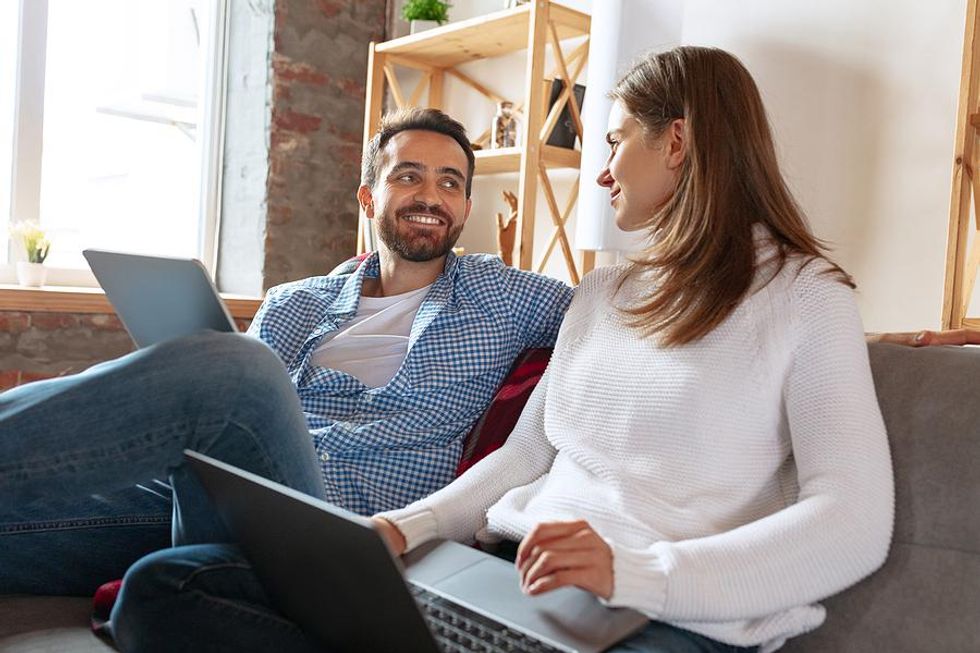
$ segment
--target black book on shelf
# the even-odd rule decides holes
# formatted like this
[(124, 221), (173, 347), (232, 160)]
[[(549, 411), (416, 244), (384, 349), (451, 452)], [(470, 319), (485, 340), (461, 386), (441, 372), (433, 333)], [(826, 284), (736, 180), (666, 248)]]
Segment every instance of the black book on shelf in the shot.
[[(547, 141), (547, 145), (574, 149), (577, 136), (571, 112), (567, 103), (566, 103), (552, 132)], [(551, 81), (550, 96), (548, 106), (550, 110), (558, 100), (564, 87), (563, 79), (557, 78)], [(580, 111), (583, 104), (585, 92), (585, 86), (580, 84), (574, 84), (573, 93)]]

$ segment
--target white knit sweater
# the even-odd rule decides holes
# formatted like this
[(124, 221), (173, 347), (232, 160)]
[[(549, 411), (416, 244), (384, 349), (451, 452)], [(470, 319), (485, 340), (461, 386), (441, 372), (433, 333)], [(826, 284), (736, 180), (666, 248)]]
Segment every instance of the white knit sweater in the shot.
[(562, 326), (551, 363), (505, 445), (446, 488), (403, 509), (384, 514), (404, 532), (410, 548), (436, 536), (462, 541), (522, 538), (538, 522), (584, 518), (613, 548), (614, 590), (609, 605), (637, 608), (653, 618), (735, 645), (761, 645), (764, 652), (776, 649), (788, 638), (819, 626), (825, 610), (814, 602), (838, 592), (875, 570), (886, 559), (893, 523), (893, 481), (887, 439), (873, 387), (862, 328), (851, 290), (826, 273), (822, 260), (802, 267), (793, 258), (772, 281), (746, 299), (727, 320), (698, 343), (663, 349), (628, 326), (614, 307), (637, 299), (644, 285), (632, 280), (613, 298), (622, 267), (602, 268), (584, 277)]

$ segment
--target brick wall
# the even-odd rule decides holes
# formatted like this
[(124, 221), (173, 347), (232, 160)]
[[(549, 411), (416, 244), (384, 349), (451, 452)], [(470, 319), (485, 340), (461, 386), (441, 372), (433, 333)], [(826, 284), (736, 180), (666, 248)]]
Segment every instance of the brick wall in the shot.
[[(21, 312), (1, 311), (0, 316), (0, 391), (33, 381), (77, 373), (97, 363), (119, 357), (134, 350), (132, 341), (117, 316), (109, 314), (88, 314), (45, 312)], [(238, 329), (245, 332), (251, 320), (236, 319)]]
[(132, 350), (132, 342), (115, 315), (32, 312), (0, 312), (0, 389), (4, 390), (30, 381), (79, 372), (97, 362), (120, 356)]

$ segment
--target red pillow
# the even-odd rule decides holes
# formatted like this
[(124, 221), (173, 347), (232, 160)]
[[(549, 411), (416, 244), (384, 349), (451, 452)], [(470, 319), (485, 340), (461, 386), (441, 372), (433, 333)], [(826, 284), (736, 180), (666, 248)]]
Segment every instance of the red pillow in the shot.
[(518, 357), (494, 397), (490, 405), (467, 436), (456, 472), (459, 476), (484, 457), (502, 446), (513, 429), (531, 393), (547, 367), (552, 352), (550, 348), (527, 349)]

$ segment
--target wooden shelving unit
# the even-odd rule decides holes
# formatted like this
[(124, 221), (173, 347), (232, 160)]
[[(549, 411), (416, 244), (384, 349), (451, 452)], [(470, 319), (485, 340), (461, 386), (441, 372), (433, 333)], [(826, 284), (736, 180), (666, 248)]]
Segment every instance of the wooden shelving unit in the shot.
[[(977, 146), (980, 124), (980, 31), (978, 11), (978, 0), (967, 0), (967, 8), (954, 157), (947, 247), (942, 325), (944, 329), (967, 327), (980, 328), (980, 318), (971, 318), (967, 316), (980, 262), (980, 213), (977, 209), (980, 204), (980, 150)], [(967, 247), (971, 224), (971, 206), (977, 219), (972, 246), (968, 254)]]
[[(518, 173), (518, 209), (515, 260), (521, 268), (542, 271), (556, 245), (560, 248), (573, 284), (594, 265), (594, 252), (584, 252), (577, 263), (564, 227), (577, 198), (578, 178), (561, 209), (547, 171), (557, 168), (579, 170), (580, 151), (545, 144), (567, 104), (580, 139), (582, 132), (580, 111), (572, 90), (588, 59), (590, 16), (549, 0), (536, 0), (528, 4), (370, 46), (364, 128), (365, 146), (380, 125), (386, 84), (398, 108), (417, 106), (442, 108), (446, 76), (451, 76), (496, 103), (506, 99), (492, 90), (492, 83), (475, 80), (456, 68), (461, 64), (527, 50), (527, 60), (523, 99), (513, 103), (523, 115), (520, 147), (476, 151), (476, 174)], [(538, 260), (534, 260), (535, 207), (540, 193), (545, 197), (554, 229)], [(396, 65), (422, 71), (422, 79), (410, 94), (405, 94), (396, 76)], [(556, 103), (548, 110), (544, 79), (559, 78), (565, 85)], [(359, 220), (357, 252), (364, 252), (369, 239), (370, 223), (362, 213)], [(547, 47), (554, 53), (555, 69), (546, 76), (544, 66)], [(584, 41), (564, 52), (562, 41), (585, 36)], [(489, 143), (489, 129), (473, 141), (484, 146)]]

